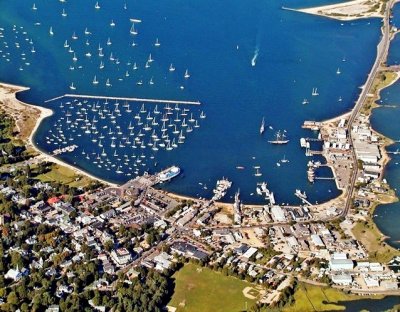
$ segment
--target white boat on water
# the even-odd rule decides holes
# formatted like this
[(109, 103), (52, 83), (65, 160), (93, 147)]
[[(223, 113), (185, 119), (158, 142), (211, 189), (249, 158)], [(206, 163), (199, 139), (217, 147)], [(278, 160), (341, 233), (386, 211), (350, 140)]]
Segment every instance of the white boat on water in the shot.
[(185, 80), (186, 79), (190, 78), (190, 75), (187, 68), (184, 75)]
[(318, 96), (319, 94), (317, 88), (313, 88), (312, 91), (312, 96)]
[(265, 121), (263, 116), (262, 122), (260, 128), (260, 134), (263, 134), (265, 130)]
[(71, 91), (72, 90), (76, 90), (76, 86), (75, 88), (73, 81), (70, 86)]
[(175, 71), (175, 68), (171, 62), (169, 69), (170, 73), (171, 72)]
[(135, 27), (133, 22), (130, 30), (130, 34), (135, 35), (139, 34), (138, 33), (136, 29), (135, 28)]
[(160, 47), (161, 44), (160, 43), (158, 38), (157, 38), (155, 43), (154, 46), (156, 47)]
[(98, 2), (96, 2), (95, 7), (95, 9), (100, 9), (100, 6)]
[(54, 34), (52, 27), (50, 27), (49, 31), (49, 35), (51, 36), (55, 35)]
[(97, 85), (99, 82), (97, 79), (96, 75), (95, 75), (92, 83), (94, 84), (92, 85)]

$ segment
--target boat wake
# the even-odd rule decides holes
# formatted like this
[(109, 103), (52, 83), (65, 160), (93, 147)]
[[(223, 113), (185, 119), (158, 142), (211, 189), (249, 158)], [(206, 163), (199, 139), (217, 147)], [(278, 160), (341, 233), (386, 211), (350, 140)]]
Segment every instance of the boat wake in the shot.
[(251, 64), (253, 67), (256, 66), (256, 62), (258, 57), (259, 52), (259, 48), (257, 47), (256, 47), (253, 58), (252, 57)]

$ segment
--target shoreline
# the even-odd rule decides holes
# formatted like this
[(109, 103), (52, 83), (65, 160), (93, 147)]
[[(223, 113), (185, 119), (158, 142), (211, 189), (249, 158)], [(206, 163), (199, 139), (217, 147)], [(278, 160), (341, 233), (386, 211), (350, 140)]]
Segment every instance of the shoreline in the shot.
[[(73, 171), (77, 174), (86, 176), (92, 179), (113, 187), (119, 186), (118, 185), (107, 181), (97, 177), (85, 171), (51, 155), (47, 153), (42, 150), (35, 144), (33, 139), (36, 133), (36, 132), (43, 120), (53, 115), (54, 114), (53, 110), (39, 106), (20, 101), (17, 97), (17, 93), (25, 91), (31, 88), (21, 86), (13, 85), (1, 82), (0, 83), (0, 89), (5, 90), (12, 94), (14, 99), (14, 103), (23, 106), (27, 106), (39, 112), (39, 116), (36, 120), (34, 127), (31, 132), (26, 142), (27, 146), (30, 147), (39, 154), (37, 158), (43, 161), (51, 162), (67, 168)], [(0, 96), (5, 95), (0, 93)]]
[(295, 9), (294, 8), (282, 7), (282, 9), (297, 12), (319, 16), (321, 16), (342, 21), (351, 21), (359, 19), (372, 18), (383, 18), (382, 9), (384, 7), (384, 3), (378, 1), (360, 0), (353, 0), (350, 1), (314, 7)]

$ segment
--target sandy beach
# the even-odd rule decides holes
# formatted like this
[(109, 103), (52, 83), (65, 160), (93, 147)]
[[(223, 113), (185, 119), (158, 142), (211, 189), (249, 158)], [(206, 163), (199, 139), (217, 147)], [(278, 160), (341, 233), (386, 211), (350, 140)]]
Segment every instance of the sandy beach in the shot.
[(304, 13), (322, 16), (339, 20), (344, 21), (348, 21), (365, 18), (369, 18), (374, 17), (383, 18), (382, 9), (383, 3), (378, 1), (360, 0), (354, 0), (335, 4), (316, 7), (300, 9), (292, 9), (283, 7), (283, 9), (291, 10)]
[[(92, 179), (114, 187), (118, 185), (98, 178), (59, 159), (40, 150), (34, 143), (33, 138), (36, 131), (44, 119), (52, 115), (53, 111), (50, 109), (22, 102), (16, 98), (16, 93), (29, 90), (29, 88), (7, 84), (0, 83), (0, 103), (2, 103), (1, 107), (15, 119), (17, 130), (20, 134), (23, 133), (28, 132), (30, 136), (20, 135), (20, 138), (26, 142), (27, 146), (33, 148), (39, 155), (35, 157), (43, 162), (51, 162), (68, 168), (72, 170), (77, 174), (84, 175)], [(33, 122), (26, 123), (26, 117), (22, 116), (27, 115), (35, 121)]]

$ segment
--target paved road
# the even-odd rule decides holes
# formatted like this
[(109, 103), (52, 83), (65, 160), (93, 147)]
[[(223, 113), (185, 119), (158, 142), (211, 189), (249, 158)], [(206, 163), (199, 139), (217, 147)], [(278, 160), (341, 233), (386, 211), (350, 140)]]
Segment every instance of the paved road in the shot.
[[(361, 108), (365, 102), (367, 96), (370, 91), (377, 74), (382, 63), (386, 61), (388, 53), (390, 42), (390, 24), (389, 22), (391, 10), (396, 0), (390, 0), (387, 4), (383, 20), (382, 33), (382, 38), (380, 42), (377, 47), (377, 57), (366, 82), (362, 89), (361, 93), (354, 107), (349, 119), (347, 128), (349, 137), (349, 144), (353, 147), (353, 141), (351, 133), (352, 125), (359, 113)], [(348, 196), (347, 196), (345, 208), (342, 213), (342, 217), (347, 215), (352, 204), (352, 197), (357, 177), (358, 171), (358, 165), (357, 160), (354, 149), (352, 147), (353, 161), (354, 159), (353, 167), (353, 171), (347, 191)]]

